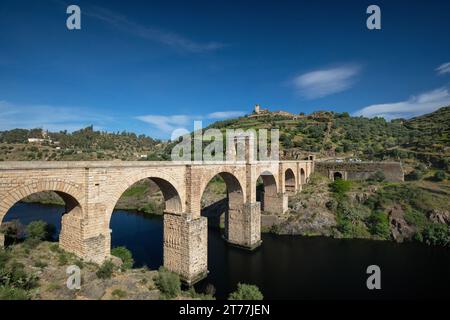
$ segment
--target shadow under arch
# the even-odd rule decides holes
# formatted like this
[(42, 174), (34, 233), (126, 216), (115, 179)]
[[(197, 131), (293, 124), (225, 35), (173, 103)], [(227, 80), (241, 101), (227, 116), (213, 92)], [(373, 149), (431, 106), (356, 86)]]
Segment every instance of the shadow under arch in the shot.
[(302, 185), (306, 184), (306, 174), (304, 169), (302, 167), (300, 170), (300, 181), (301, 185)]
[(243, 189), (237, 177), (230, 172), (222, 171), (210, 178), (201, 192), (201, 201), (203, 200), (208, 188), (218, 177), (222, 179), (226, 187), (226, 197), (201, 209), (201, 215), (208, 218), (208, 226), (218, 227), (222, 225), (222, 221), (224, 222), (222, 235), (226, 240), (230, 240), (230, 233), (234, 232), (234, 228), (230, 222), (234, 218), (242, 216), (242, 212), (245, 200), (244, 198)]
[(292, 169), (288, 168), (285, 172), (285, 192), (287, 192), (289, 194), (294, 194), (296, 190), (296, 180), (295, 175)]
[(277, 182), (274, 175), (268, 171), (263, 171), (259, 176), (256, 181), (257, 199), (261, 204), (261, 210), (265, 212), (266, 206), (270, 205), (270, 200), (277, 196), (277, 191), (278, 189)]

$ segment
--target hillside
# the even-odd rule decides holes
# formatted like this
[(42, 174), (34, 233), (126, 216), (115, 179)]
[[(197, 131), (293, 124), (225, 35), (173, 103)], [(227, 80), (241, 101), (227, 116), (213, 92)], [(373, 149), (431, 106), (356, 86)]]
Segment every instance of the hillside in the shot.
[(66, 131), (56, 132), (48, 132), (41, 129), (17, 129), (0, 132), (0, 161), (7, 161), (44, 160), (48, 161), (59, 160), (161, 160), (160, 154), (164, 154), (165, 143), (147, 136), (128, 132), (107, 133), (109, 132), (95, 131), (91, 126), (71, 133)]
[(449, 136), (450, 126), (450, 105), (431, 113), (408, 120), (398, 119), (389, 122), (382, 118), (351, 117), (347, 112), (340, 113), (323, 111), (313, 113), (309, 115), (283, 115), (278, 112), (267, 112), (256, 117), (252, 115), (231, 120), (216, 122), (208, 127), (224, 130), (241, 128), (246, 129), (274, 129), (279, 128), (281, 145), (283, 151), (282, 158), (304, 158), (310, 153), (316, 153), (320, 158), (335, 157), (356, 157), (366, 160), (383, 160), (390, 159), (413, 163), (418, 160), (442, 168), (446, 168), (450, 162), (450, 140)]
[[(302, 114), (294, 115), (283, 111), (271, 112), (265, 109), (260, 113), (213, 123), (207, 128), (230, 129), (280, 129), (281, 157), (285, 159), (303, 158), (313, 152), (318, 158), (341, 157), (355, 157), (365, 160), (396, 160), (414, 166), (419, 162), (441, 169), (447, 170), (450, 163), (450, 105), (431, 113), (408, 120), (398, 119), (389, 122), (382, 118), (351, 117), (346, 111), (342, 113), (321, 111), (306, 115)], [(96, 131), (91, 126), (71, 133), (65, 132), (45, 132), (41, 129), (0, 131), (0, 161), (13, 160), (167, 160), (170, 156), (170, 151), (176, 142), (166, 143), (144, 135), (138, 135), (129, 132), (111, 133)]]

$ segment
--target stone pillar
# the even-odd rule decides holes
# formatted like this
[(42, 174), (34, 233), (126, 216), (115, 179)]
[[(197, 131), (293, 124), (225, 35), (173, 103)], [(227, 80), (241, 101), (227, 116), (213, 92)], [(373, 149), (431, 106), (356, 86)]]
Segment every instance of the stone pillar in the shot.
[(79, 257), (84, 257), (83, 253), (82, 222), (82, 218), (78, 216), (72, 215), (71, 213), (67, 213), (62, 216), (61, 229), (59, 237), (59, 247), (66, 251), (73, 253)]
[(272, 195), (264, 194), (264, 211), (267, 212), (275, 214), (281, 214), (285, 213), (288, 209), (288, 194), (286, 193), (279, 193), (275, 195)]
[(207, 273), (207, 218), (201, 217), (194, 219), (188, 214), (180, 214), (164, 213), (164, 267), (173, 272), (179, 274), (182, 281), (190, 285), (206, 277)]
[(245, 204), (241, 209), (229, 209), (228, 216), (228, 220), (225, 237), (228, 242), (234, 245), (247, 249), (253, 250), (261, 244), (261, 232), (260, 228), (261, 226), (260, 203), (258, 202)]

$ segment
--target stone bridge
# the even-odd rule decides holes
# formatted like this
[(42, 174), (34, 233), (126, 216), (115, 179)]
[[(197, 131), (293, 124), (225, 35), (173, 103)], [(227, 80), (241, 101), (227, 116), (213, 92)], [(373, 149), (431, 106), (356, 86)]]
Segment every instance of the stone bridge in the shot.
[[(161, 189), (165, 202), (164, 225), (164, 267), (179, 274), (184, 281), (191, 283), (205, 276), (207, 272), (207, 218), (201, 216), (201, 197), (209, 181), (216, 175), (220, 175), (226, 183), (228, 195), (228, 212), (225, 218), (225, 239), (232, 244), (245, 248), (252, 249), (261, 244), (260, 225), (260, 215), (261, 209), (268, 212), (281, 213), (286, 212), (288, 195), (299, 191), (314, 169), (312, 160), (296, 161), (251, 161), (247, 155), (245, 161), (219, 162), (159, 162), (141, 161), (123, 162), (119, 161), (27, 162), (0, 162), (0, 223), (11, 207), (26, 196), (43, 191), (55, 191), (65, 202), (65, 212), (62, 217), (62, 225), (59, 240), (60, 247), (86, 260), (101, 263), (110, 257), (111, 237), (110, 221), (115, 205), (120, 197), (131, 185), (145, 178), (151, 178)], [(264, 184), (263, 207), (256, 200), (256, 183), (261, 176)], [(0, 234), (0, 244), (4, 242), (3, 235)]]

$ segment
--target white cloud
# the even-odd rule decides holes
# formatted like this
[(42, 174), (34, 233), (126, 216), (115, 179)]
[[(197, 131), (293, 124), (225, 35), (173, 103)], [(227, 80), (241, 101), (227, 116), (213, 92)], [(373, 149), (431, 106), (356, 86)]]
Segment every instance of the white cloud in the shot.
[(407, 100), (398, 102), (372, 105), (362, 108), (353, 114), (357, 116), (374, 117), (383, 117), (389, 120), (396, 118), (408, 118), (435, 111), (436, 110), (441, 107), (450, 105), (450, 95), (447, 88), (439, 88), (434, 90), (423, 93), (417, 96), (412, 96)]
[(187, 127), (193, 128), (193, 122), (196, 120), (213, 120), (237, 117), (241, 116), (245, 114), (243, 111), (218, 111), (220, 112), (215, 112), (204, 115), (188, 115), (184, 114), (174, 115), (147, 115), (137, 116), (136, 119), (145, 122), (149, 124), (158, 131), (154, 135), (166, 135), (170, 134), (179, 129), (185, 131)]
[(188, 115), (174, 115), (170, 116), (158, 115), (144, 115), (136, 117), (136, 119), (140, 120), (149, 124), (156, 128), (163, 133), (170, 133), (176, 129), (179, 129), (189, 124), (189, 122), (194, 120), (196, 118)]
[(6, 101), (0, 101), (0, 130), (8, 130), (16, 128), (41, 128), (53, 131), (67, 130), (72, 131), (94, 124), (96, 129), (101, 129), (105, 123), (112, 121), (111, 117), (98, 114), (88, 111), (83, 108), (73, 108), (62, 106), (40, 105), (21, 105), (10, 103)]
[(181, 50), (194, 53), (217, 50), (226, 46), (225, 44), (218, 42), (198, 42), (176, 33), (152, 27), (145, 26), (132, 21), (125, 16), (116, 13), (104, 8), (96, 6), (86, 8), (83, 13), (91, 17), (102, 21), (122, 31), (143, 39), (161, 43), (168, 46)]
[(448, 63), (445, 63), (436, 68), (436, 72), (440, 75), (441, 75), (445, 74), (450, 73), (450, 62), (446, 62)]
[(301, 95), (308, 99), (316, 99), (347, 90), (355, 83), (355, 76), (360, 72), (360, 67), (355, 65), (348, 65), (329, 69), (316, 70), (297, 76), (294, 80), (294, 85), (299, 91)]
[(212, 119), (223, 119), (228, 118), (239, 117), (245, 115), (245, 112), (241, 111), (220, 111), (218, 112), (214, 112), (207, 115), (207, 118)]

